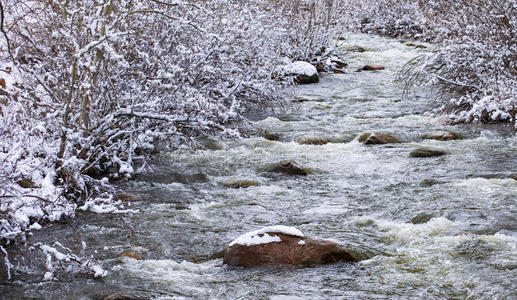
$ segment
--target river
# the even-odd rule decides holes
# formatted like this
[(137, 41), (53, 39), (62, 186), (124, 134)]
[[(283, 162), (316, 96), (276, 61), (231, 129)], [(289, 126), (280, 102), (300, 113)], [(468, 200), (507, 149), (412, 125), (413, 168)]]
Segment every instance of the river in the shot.
[[(397, 40), (359, 34), (347, 34), (343, 47), (362, 46), (368, 51), (348, 53), (350, 73), (321, 75), (320, 83), (294, 87), (298, 98), (308, 100), (295, 105), (289, 113), (254, 121), (255, 131), (279, 134), (280, 141), (266, 140), (258, 134), (236, 140), (217, 141), (220, 150), (184, 151), (160, 155), (152, 162), (153, 172), (118, 186), (123, 192), (140, 196), (139, 201), (130, 202), (130, 208), (140, 212), (126, 215), (101, 215), (79, 212), (77, 218), (36, 232), (32, 240), (53, 243), (57, 239), (85, 255), (93, 255), (108, 271), (109, 275), (101, 280), (79, 275), (63, 276), (60, 282), (41, 282), (42, 274), (36, 262), (14, 281), (0, 284), (1, 299), (43, 298), (52, 299), (99, 299), (116, 292), (156, 299), (387, 299), (517, 299), (517, 140), (515, 132), (506, 126), (444, 125), (439, 118), (426, 115), (436, 104), (424, 94), (402, 99), (402, 87), (396, 81), (397, 72), (409, 60), (430, 50), (412, 47)], [(248, 231), (276, 224), (294, 226), (309, 236), (333, 240), (359, 253), (364, 260), (357, 263), (341, 263), (309, 268), (266, 268), (246, 269), (224, 266), (221, 257), (211, 255), (222, 250), (236, 237)], [(310, 170), (309, 176), (270, 176), (261, 171), (265, 165), (291, 158)], [(358, 142), (358, 136), (367, 132), (382, 132), (398, 137), (404, 144), (365, 146)], [(418, 146), (430, 146), (449, 151), (449, 155), (433, 158), (411, 158), (408, 153)], [(448, 141), (423, 140), (421, 135), (438, 130), (449, 130), (461, 135), (463, 139)], [(299, 136), (329, 137), (332, 142), (325, 145), (301, 145), (293, 141)], [(227, 188), (224, 184), (241, 178), (259, 185), (243, 189)], [(373, 72), (352, 72), (368, 62), (386, 66), (385, 70)], [(422, 220), (415, 225), (409, 221), (418, 215)], [(87, 244), (82, 250), (81, 241)]]

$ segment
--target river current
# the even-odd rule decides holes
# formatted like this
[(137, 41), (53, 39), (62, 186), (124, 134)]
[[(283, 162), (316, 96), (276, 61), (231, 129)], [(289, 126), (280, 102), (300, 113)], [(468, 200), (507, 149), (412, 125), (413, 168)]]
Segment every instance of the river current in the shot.
[[(78, 275), (65, 276), (60, 282), (42, 282), (42, 275), (28, 267), (25, 274), (13, 282), (0, 284), (1, 299), (45, 298), (50, 299), (101, 299), (108, 294), (121, 293), (159, 299), (517, 299), (517, 138), (515, 132), (504, 126), (444, 125), (439, 118), (423, 114), (437, 105), (428, 95), (418, 94), (402, 99), (402, 86), (396, 80), (396, 74), (407, 61), (432, 49), (416, 48), (398, 40), (358, 34), (347, 34), (343, 47), (362, 46), (367, 51), (348, 53), (350, 73), (322, 75), (320, 83), (295, 87), (296, 99), (303, 99), (286, 114), (271, 116), (253, 122), (256, 134), (236, 140), (215, 141), (215, 150), (175, 152), (158, 156), (153, 163), (153, 172), (121, 185), (121, 191), (139, 196), (139, 201), (130, 202), (130, 208), (140, 212), (126, 215), (101, 215), (80, 212), (76, 219), (63, 224), (56, 224), (34, 234), (33, 240), (52, 243), (58, 239), (64, 244), (96, 258), (110, 274), (100, 280)], [(246, 232), (270, 225), (295, 226), (308, 236), (334, 240), (358, 253), (364, 260), (357, 263), (339, 263), (309, 268), (265, 268), (247, 269), (225, 266), (218, 255), (234, 238)], [(269, 176), (262, 171), (265, 165), (291, 158), (310, 170), (309, 176)], [(380, 132), (398, 137), (405, 143), (390, 145), (366, 146), (359, 143), (358, 136), (368, 132)], [(435, 158), (410, 158), (409, 152), (419, 146), (433, 146), (451, 154)], [(448, 141), (423, 140), (422, 135), (439, 130), (447, 130), (459, 134), (463, 139)], [(332, 141), (325, 145), (300, 145), (294, 141), (303, 136), (327, 137)], [(240, 189), (227, 188), (224, 183), (245, 179), (258, 185)], [(386, 70), (371, 72), (353, 72), (368, 62), (385, 66)], [(260, 136), (265, 132), (277, 134), (280, 141), (270, 141)]]

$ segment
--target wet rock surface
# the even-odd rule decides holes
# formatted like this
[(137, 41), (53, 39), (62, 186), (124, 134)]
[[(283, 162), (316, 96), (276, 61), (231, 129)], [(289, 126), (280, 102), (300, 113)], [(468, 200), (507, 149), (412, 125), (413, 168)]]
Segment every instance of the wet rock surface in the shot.
[(287, 235), (280, 233), (267, 233), (270, 235), (279, 237), (282, 241), (249, 246), (245, 245), (235, 244), (227, 249), (224, 256), (224, 263), (233, 266), (249, 267), (290, 265), (293, 266), (311, 266), (320, 265), (343, 261), (352, 262), (357, 261), (353, 254), (338, 244), (332, 241), (316, 239)]
[(368, 64), (359, 70), (364, 71), (375, 71), (384, 70), (385, 68), (385, 67), (380, 65), (374, 64)]
[(308, 173), (306, 169), (305, 169), (296, 162), (292, 160), (284, 160), (269, 166), (265, 168), (265, 171), (269, 173), (278, 173), (288, 175), (300, 175), (304, 176), (309, 174)]
[(325, 137), (307, 136), (302, 136), (304, 137), (300, 137), (295, 140), (298, 144), (307, 145), (324, 145), (330, 142), (330, 139)]
[(431, 140), (446, 141), (459, 139), (460, 137), (456, 134), (452, 132), (446, 131), (437, 131), (429, 133), (428, 133), (422, 136), (422, 139), (427, 140)]
[(359, 139), (359, 143), (360, 142), (366, 145), (375, 145), (388, 144), (403, 143), (398, 139), (390, 135), (378, 133), (365, 133), (367, 134), (363, 134)]
[(412, 157), (418, 158), (435, 157), (441, 156), (449, 154), (448, 152), (436, 148), (426, 147), (420, 147), (410, 152), (409, 156)]

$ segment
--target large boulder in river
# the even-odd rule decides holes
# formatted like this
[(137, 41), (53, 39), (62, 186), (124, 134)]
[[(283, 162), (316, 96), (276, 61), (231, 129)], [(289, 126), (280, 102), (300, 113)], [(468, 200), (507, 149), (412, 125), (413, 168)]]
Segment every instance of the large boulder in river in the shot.
[(433, 132), (423, 135), (422, 138), (423, 139), (431, 140), (446, 141), (459, 139), (459, 136), (454, 133), (447, 131), (435, 131), (437, 132)]
[(265, 171), (271, 173), (280, 173), (288, 175), (304, 175), (302, 176), (308, 175), (308, 172), (303, 168), (296, 162), (292, 160), (284, 160), (269, 166), (265, 168)]
[(282, 71), (284, 75), (289, 76), (295, 76), (295, 82), (301, 84), (306, 84), (315, 83), (319, 82), (318, 72), (315, 66), (307, 62), (297, 61), (282, 67)]
[(433, 157), (442, 156), (450, 153), (443, 150), (438, 149), (429, 147), (422, 147), (416, 149), (411, 152), (409, 156), (412, 157), (422, 158), (429, 157)]
[(374, 132), (375, 133), (368, 133), (364, 134), (359, 138), (359, 142), (360, 142), (366, 145), (375, 145), (386, 144), (401, 143), (401, 141), (394, 137), (393, 136)]
[(310, 266), (326, 264), (341, 261), (357, 261), (354, 255), (338, 244), (332, 241), (313, 239), (304, 237), (303, 233), (293, 227), (281, 226), (271, 226), (242, 235), (231, 243), (225, 252), (224, 259), (224, 263), (233, 266), (251, 267), (287, 265), (296, 266)]

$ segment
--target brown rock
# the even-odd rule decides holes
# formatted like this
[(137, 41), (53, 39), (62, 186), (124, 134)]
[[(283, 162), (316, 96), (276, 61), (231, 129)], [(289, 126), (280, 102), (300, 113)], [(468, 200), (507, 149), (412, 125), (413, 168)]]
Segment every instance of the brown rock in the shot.
[(36, 185), (32, 179), (28, 178), (22, 178), (16, 182), (19, 186), (23, 188), (28, 189), (36, 188)]
[(348, 52), (365, 52), (366, 50), (366, 49), (360, 46), (348, 46), (350, 47), (346, 47), (344, 50)]
[(428, 147), (421, 147), (423, 148), (418, 148), (412, 151), (409, 156), (412, 157), (416, 157), (420, 158), (427, 157), (435, 157), (444, 155), (448, 154), (447, 152), (442, 150)]
[(432, 132), (424, 135), (423, 137), (422, 135), (422, 139), (430, 139), (434, 140), (443, 141), (454, 140), (459, 139), (458, 135), (457, 135), (454, 133), (447, 131), (435, 131), (437, 132)]
[(308, 172), (294, 161), (290, 160), (284, 160), (270, 166), (265, 169), (266, 172), (275, 173), (282, 173), (288, 175), (302, 175), (304, 176), (308, 174)]
[(137, 251), (129, 250), (124, 252), (118, 257), (126, 257), (138, 260), (142, 260), (143, 259), (143, 255)]
[(122, 193), (115, 196), (116, 201), (117, 200), (120, 200), (124, 202), (136, 202), (143, 201), (142, 197), (138, 196), (138, 195)]
[(378, 65), (374, 64), (368, 64), (364, 66), (361, 70), (366, 71), (373, 71), (382, 70), (386, 68), (383, 66)]
[(401, 141), (396, 138), (392, 136), (378, 133), (365, 133), (367, 134), (363, 134), (359, 139), (359, 143), (360, 142), (366, 145), (373, 145), (386, 144), (401, 143)]
[(300, 137), (296, 139), (296, 142), (300, 144), (309, 145), (324, 145), (330, 142), (330, 139), (322, 137), (317, 137), (307, 136), (303, 136), (305, 137)]
[(258, 186), (260, 185), (259, 182), (250, 180), (234, 180), (226, 182), (223, 184), (225, 187), (237, 189), (242, 188), (248, 188), (254, 186)]
[(268, 140), (273, 141), (279, 141), (280, 139), (280, 135), (275, 133), (271, 133), (265, 132), (267, 133), (264, 133), (263, 137)]
[(224, 263), (229, 265), (247, 267), (287, 265), (296, 266), (309, 266), (326, 264), (341, 261), (358, 261), (351, 253), (335, 242), (287, 235), (280, 233), (267, 233), (271, 235), (280, 237), (281, 241), (248, 246), (244, 245), (235, 244), (227, 249), (224, 256)]

